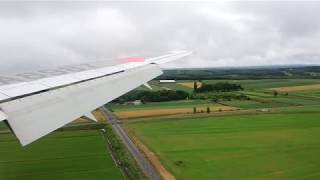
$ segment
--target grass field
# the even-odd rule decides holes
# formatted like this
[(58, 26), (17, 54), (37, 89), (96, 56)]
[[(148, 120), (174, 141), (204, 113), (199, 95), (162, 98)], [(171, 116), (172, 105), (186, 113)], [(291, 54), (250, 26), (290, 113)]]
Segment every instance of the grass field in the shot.
[(56, 132), (26, 147), (22, 148), (14, 136), (10, 134), (0, 134), (0, 179), (3, 180), (58, 180), (86, 180), (90, 179), (94, 180), (107, 179), (123, 179), (119, 169), (114, 164), (106, 148), (105, 142), (99, 132), (95, 130), (88, 130), (84, 131), (74, 131)]
[[(318, 79), (265, 79), (263, 80), (228, 80), (228, 82), (241, 84), (244, 89), (248, 90), (265, 89), (282, 87), (291, 86), (298, 86), (314, 84), (319, 84), (320, 82), (320, 80)], [(220, 81), (226, 82), (226, 80), (208, 80), (203, 82), (207, 83), (211, 83), (222, 82)]]
[(187, 87), (178, 83), (179, 81), (177, 83), (159, 83), (161, 82), (154, 80), (156, 81), (151, 81), (150, 84), (154, 91), (155, 90), (180, 90), (185, 91), (189, 93), (192, 93), (193, 92), (193, 88)]
[(319, 100), (320, 98), (320, 90), (302, 90), (304, 91), (299, 91), (291, 92), (291, 94), (302, 96), (307, 97), (314, 98), (312, 99)]
[(0, 130), (4, 130), (8, 129), (8, 128), (4, 122), (0, 122)]
[(230, 106), (245, 109), (251, 109), (268, 108), (273, 108), (282, 107), (291, 106), (287, 103), (274, 101), (269, 101), (247, 100), (235, 100), (231, 101), (227, 101), (221, 102), (224, 104), (228, 106)]
[(152, 150), (155, 152), (165, 166), (169, 170), (175, 175), (177, 179), (319, 179), (320, 175), (319, 171), (320, 167), (320, 126), (320, 112), (319, 106), (310, 109), (306, 108), (289, 108), (286, 112), (274, 114), (245, 115), (183, 119), (172, 120), (168, 121), (156, 121), (144, 123), (130, 123), (128, 126), (134, 134)]

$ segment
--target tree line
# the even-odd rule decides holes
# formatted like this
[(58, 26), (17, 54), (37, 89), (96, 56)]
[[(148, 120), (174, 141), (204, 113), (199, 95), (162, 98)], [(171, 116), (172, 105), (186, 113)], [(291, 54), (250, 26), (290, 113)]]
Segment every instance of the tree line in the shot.
[(238, 91), (242, 91), (243, 89), (241, 85), (239, 84), (234, 84), (226, 82), (219, 82), (214, 84), (210, 84), (202, 83), (203, 84), (199, 87), (197, 86), (197, 82), (194, 82), (194, 91), (195, 93), (212, 92), (227, 92)]
[(148, 102), (159, 102), (176, 100), (180, 100), (187, 99), (189, 96), (190, 95), (186, 92), (178, 90), (177, 91), (171, 90), (150, 91), (145, 90), (134, 90), (112, 101), (115, 103), (118, 103), (123, 104), (123, 103), (132, 101), (137, 100), (141, 100), (143, 103)]
[[(238, 68), (214, 68), (192, 69), (182, 69), (168, 70), (164, 70), (164, 74), (158, 77), (157, 79), (164, 79), (187, 80), (199, 80), (197, 79), (209, 80), (214, 79), (227, 80), (244, 79), (242, 80), (255, 79), (291, 79), (302, 78), (319, 79), (320, 77), (319, 72), (320, 74), (320, 66), (276, 66), (264, 67)], [(291, 74), (290, 76), (283, 72), (287, 72)]]
[(213, 84), (208, 84), (202, 83), (201, 87), (197, 87), (197, 82), (194, 82), (194, 93), (190, 94), (184, 91), (178, 90), (162, 90), (158, 91), (140, 90), (134, 90), (112, 101), (114, 103), (124, 104), (124, 103), (141, 99), (142, 103), (153, 102), (160, 102), (177, 100), (192, 99), (210, 99), (216, 102), (221, 100), (225, 101), (229, 101), (233, 99), (242, 100), (246, 100), (250, 99), (246, 95), (237, 93), (232, 93), (235, 91), (239, 91), (243, 90), (242, 86), (238, 84), (234, 84), (226, 82), (220, 82)]

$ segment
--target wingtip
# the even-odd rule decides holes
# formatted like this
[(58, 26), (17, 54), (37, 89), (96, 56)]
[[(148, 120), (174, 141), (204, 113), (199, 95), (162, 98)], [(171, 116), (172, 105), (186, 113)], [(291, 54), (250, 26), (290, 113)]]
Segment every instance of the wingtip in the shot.
[(191, 53), (192, 55), (193, 51), (185, 50), (175, 50), (173, 51), (168, 52), (171, 53), (176, 54), (183, 53)]

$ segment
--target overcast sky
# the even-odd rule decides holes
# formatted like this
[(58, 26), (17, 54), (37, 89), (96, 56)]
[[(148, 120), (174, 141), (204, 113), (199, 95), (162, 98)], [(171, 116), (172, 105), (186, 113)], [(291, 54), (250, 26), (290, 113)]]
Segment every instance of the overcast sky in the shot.
[(160, 55), (172, 50), (191, 50), (195, 52), (190, 58), (165, 66), (170, 68), (189, 67), (245, 66), (281, 64), (320, 64), (320, 2), (227, 2), (223, 3), (209, 2), (123, 2), (119, 3), (103, 2), (71, 2), (67, 3), (47, 2), (24, 2), (6, 3), (0, 2), (0, 74), (7, 72), (40, 68), (91, 61), (116, 59), (120, 56), (131, 55), (147, 56)]

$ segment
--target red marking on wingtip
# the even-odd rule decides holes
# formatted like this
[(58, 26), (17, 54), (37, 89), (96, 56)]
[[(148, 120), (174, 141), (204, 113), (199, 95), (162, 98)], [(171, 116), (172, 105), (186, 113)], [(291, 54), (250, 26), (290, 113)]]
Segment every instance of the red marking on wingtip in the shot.
[(143, 57), (120, 57), (119, 59), (126, 62), (144, 62), (145, 60), (145, 58)]

